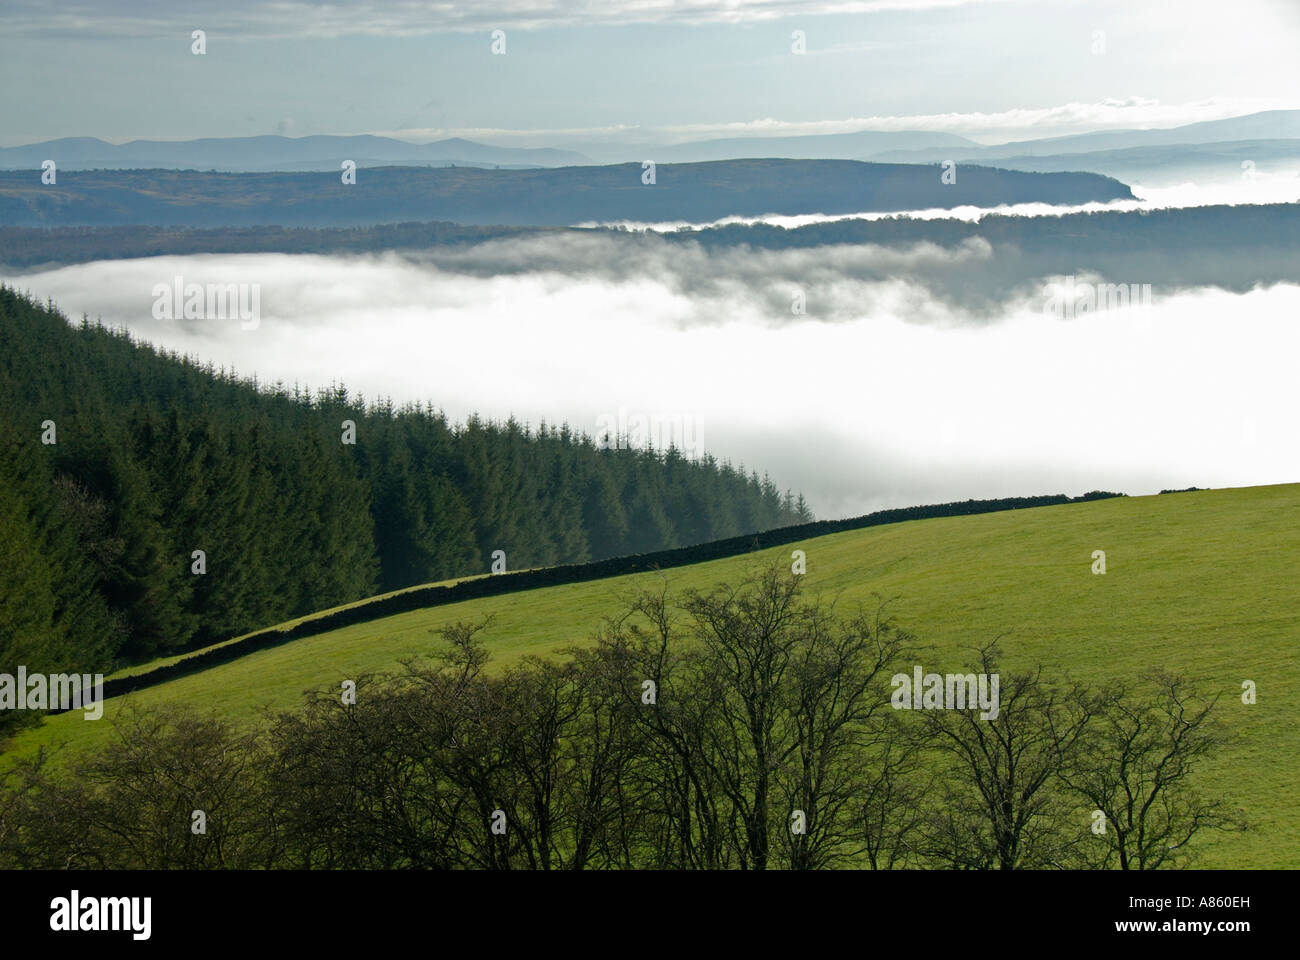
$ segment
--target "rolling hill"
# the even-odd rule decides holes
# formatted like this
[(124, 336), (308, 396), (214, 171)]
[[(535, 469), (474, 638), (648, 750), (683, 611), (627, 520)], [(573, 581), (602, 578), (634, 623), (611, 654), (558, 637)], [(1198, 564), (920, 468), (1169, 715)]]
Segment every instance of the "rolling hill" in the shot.
[(133, 224), (208, 227), (274, 224), (285, 226), (351, 226), (444, 219), (464, 224), (560, 225), (617, 220), (706, 222), (732, 216), (832, 214), (1040, 202), (1059, 205), (1133, 198), (1128, 186), (1096, 174), (1018, 172), (979, 167), (963, 168), (954, 183), (943, 183), (939, 166), (864, 163), (839, 160), (742, 160), (658, 165), (652, 182), (640, 163), (527, 170), (385, 167), (359, 171), (354, 184), (343, 184), (339, 172), (245, 174), (155, 170), (61, 172), (55, 184), (43, 184), (38, 170), (0, 172), (0, 226), (53, 226)]
[[(495, 614), (488, 638), (497, 669), (529, 653), (550, 656), (587, 637), (630, 589), (666, 580), (673, 590), (731, 580), (768, 558), (788, 558), (793, 547), (807, 552), (809, 589), (836, 596), (844, 609), (883, 595), (900, 622), (927, 644), (926, 667), (941, 670), (962, 666), (968, 649), (1002, 634), (1008, 668), (1042, 663), (1046, 673), (1089, 681), (1132, 679), (1154, 665), (1185, 674), (1222, 698), (1218, 709), (1235, 740), (1207, 762), (1198, 778), (1205, 790), (1225, 793), (1247, 816), (1251, 828), (1202, 840), (1206, 867), (1279, 867), (1300, 863), (1300, 831), (1291, 812), (1300, 796), (1300, 776), (1286, 758), (1300, 753), (1300, 675), (1295, 668), (1300, 612), (1294, 601), (1294, 559), (1300, 549), (1300, 484), (1090, 501), (970, 516), (924, 519), (847, 531), (677, 569), (520, 591), (376, 619), (248, 655), (238, 660), (108, 702), (105, 713), (110, 718), (128, 701), (148, 705), (184, 702), (234, 718), (255, 719), (263, 709), (292, 710), (308, 688), (337, 688), (341, 680), (396, 666), (400, 659), (429, 652), (438, 644), (433, 632), (451, 622)], [(59, 741), (87, 749), (113, 735), (111, 724), (86, 724), (76, 712), (52, 718), (10, 743), (10, 758)], [(1258, 703), (1245, 706), (1239, 696), (1244, 679), (1258, 684)], [(1097, 548), (1107, 552), (1107, 574), (1091, 573), (1091, 554)]]

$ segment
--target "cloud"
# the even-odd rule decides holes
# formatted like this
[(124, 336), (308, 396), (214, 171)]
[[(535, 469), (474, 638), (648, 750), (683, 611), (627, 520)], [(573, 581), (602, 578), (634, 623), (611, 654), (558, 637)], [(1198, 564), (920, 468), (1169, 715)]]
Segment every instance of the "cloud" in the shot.
[[(806, 322), (841, 322), (876, 310), (905, 310), (912, 322), (939, 322), (957, 317), (971, 323), (973, 313), (931, 310), (935, 287), (944, 287), (942, 297), (949, 297), (950, 278), (986, 272), (993, 248), (983, 238), (971, 238), (949, 249), (929, 242), (902, 248), (867, 244), (780, 250), (754, 250), (744, 246), (708, 250), (696, 243), (662, 240), (656, 236), (630, 237), (566, 234), (493, 241), (462, 249), (439, 249), (410, 259), (455, 275), (485, 278), (532, 275), (589, 283), (616, 285), (652, 282), (675, 299), (674, 323), (683, 328), (718, 324), (743, 304), (755, 321), (778, 326)], [(802, 312), (796, 312), (794, 303), (802, 297)]]
[(118, 0), (114, 2), (65, 2), (53, 7), (43, 0), (8, 0), (5, 30), (12, 35), (53, 35), (94, 33), (121, 36), (160, 36), (199, 24), (212, 32), (244, 38), (370, 36), (405, 36), (509, 28), (526, 29), (588, 25), (747, 23), (771, 21), (790, 17), (936, 9), (1003, 2), (1007, 0), (626, 0), (607, 2), (588, 0), (482, 0), (472, 3), (422, 3), (409, 0), (371, 0), (354, 4), (291, 0), (272, 4), (243, 0), (186, 3), (172, 0)]
[[(821, 516), (850, 516), (883, 507), (979, 497), (1111, 489), (1143, 494), (1166, 487), (1246, 485), (1300, 480), (1300, 447), (1293, 443), (1300, 388), (1291, 368), (1300, 345), (1300, 285), (1281, 285), (1240, 294), (1204, 289), (1162, 295), (1147, 310), (1111, 309), (1064, 321), (1046, 317), (1035, 289), (978, 322), (910, 276), (990, 265), (988, 247), (786, 251), (772, 255), (734, 250), (717, 256), (691, 246), (617, 244), (610, 238), (579, 238), (563, 247), (554, 239), (490, 245), (441, 258), (256, 255), (165, 258), (94, 263), (31, 274), (10, 281), (78, 317), (84, 311), (166, 346), (271, 381), (322, 386), (338, 378), (370, 397), (434, 401), (456, 419), (473, 413), (573, 425), (594, 434), (601, 417), (627, 410), (663, 420), (688, 418), (704, 448), (806, 493)], [(194, 283), (259, 283), (263, 321), (251, 332), (232, 321), (158, 321), (150, 315), (151, 290), (179, 275)], [(810, 287), (808, 314), (793, 314), (785, 283), (802, 276)]]

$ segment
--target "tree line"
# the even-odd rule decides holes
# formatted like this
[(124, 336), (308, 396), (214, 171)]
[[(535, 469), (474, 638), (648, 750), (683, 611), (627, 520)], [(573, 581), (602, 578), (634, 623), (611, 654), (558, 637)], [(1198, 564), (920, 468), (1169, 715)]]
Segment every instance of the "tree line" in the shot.
[(975, 650), (969, 671), (1000, 676), (999, 708), (896, 709), (897, 677), (910, 674), (924, 650), (881, 603), (841, 614), (834, 600), (806, 596), (801, 576), (771, 565), (736, 583), (672, 594), (666, 585), (631, 595), (591, 638), (559, 659), (526, 658), (500, 669), (489, 669), (490, 619), (444, 627), (441, 648), (390, 673), (355, 678), (315, 693), (302, 707), (248, 726), (177, 708), (123, 711), (115, 744), (79, 758), (37, 757), (11, 767), (0, 790), (0, 866), (24, 868), (549, 869), (1155, 869), (1186, 866), (1205, 830), (1244, 828), (1221, 798), (1206, 797), (1194, 782), (1196, 767), (1224, 741), (1213, 702), (1184, 678), (1160, 672), (1090, 687), (1034, 668), (1005, 670), (996, 641)]
[[(55, 309), (0, 286), (0, 593), (0, 669), (91, 672), (228, 637), (399, 587), (489, 571), (493, 551), (503, 551), (510, 569), (546, 566), (665, 549), (811, 520), (803, 498), (780, 492), (771, 480), (706, 456), (692, 460), (676, 449), (606, 449), (590, 436), (566, 426), (489, 422), (477, 417), (455, 425), (431, 405), (368, 401), (338, 385), (316, 391), (269, 384), (163, 351), (87, 320), (74, 326)], [(340, 442), (344, 420), (355, 423), (355, 445)]]
[(624, 243), (645, 245), (652, 253), (660, 245), (697, 243), (708, 250), (744, 247), (774, 250), (867, 244), (908, 248), (925, 242), (951, 248), (976, 239), (1032, 257), (1032, 269), (1076, 274), (1141, 254), (1136, 269), (1131, 261), (1124, 275), (1164, 284), (1188, 274), (1180, 256), (1192, 247), (1201, 276), (1217, 281), (1230, 275), (1207, 258), (1246, 249), (1267, 261), (1260, 268), (1261, 282), (1296, 279), (1295, 263), (1282, 255), (1300, 244), (1300, 226), (1291, 203), (1156, 209), (1138, 212), (1092, 211), (1036, 217), (990, 214), (978, 220), (894, 218), (834, 220), (788, 228), (767, 223), (733, 224), (658, 234), (617, 228), (584, 228), (461, 224), (445, 221), (404, 222), (351, 227), (292, 227), (269, 225), (237, 227), (190, 227), (150, 225), (31, 227), (0, 225), (0, 263), (16, 268), (107, 259), (207, 253), (365, 253), (463, 248), (495, 239), (609, 235)]

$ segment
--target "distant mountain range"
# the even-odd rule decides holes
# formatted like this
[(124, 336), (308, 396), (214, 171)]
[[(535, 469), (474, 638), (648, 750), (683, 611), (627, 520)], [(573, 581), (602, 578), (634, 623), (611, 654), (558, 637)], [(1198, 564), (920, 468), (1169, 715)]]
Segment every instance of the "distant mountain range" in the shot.
[(778, 158), (797, 159), (868, 159), (883, 152), (928, 150), (946, 151), (976, 149), (981, 145), (964, 137), (949, 133), (917, 131), (863, 131), (854, 133), (773, 137), (754, 137), (714, 139), (635, 150), (596, 145), (581, 145), (582, 153), (610, 162), (652, 160), (659, 162), (695, 162), (736, 159)]
[(472, 166), (541, 167), (589, 163), (590, 159), (576, 152), (549, 148), (528, 149), (496, 147), (457, 138), (419, 144), (379, 136), (312, 136), (297, 138), (270, 135), (234, 138), (208, 138), (184, 141), (135, 140), (117, 146), (95, 138), (67, 138), (30, 145), (0, 148), (0, 169), (39, 169), (44, 161), (53, 158), (59, 170), (166, 169), (211, 170), (234, 172), (337, 170), (346, 159), (361, 167), (401, 165), (416, 166), (468, 165)]
[[(396, 166), (472, 166), (516, 169), (635, 162), (679, 163), (766, 158), (867, 160), (892, 163), (934, 163), (951, 160), (1027, 169), (1062, 169), (1055, 157), (1088, 156), (1068, 168), (1110, 173), (1096, 164), (1118, 160), (1096, 154), (1139, 148), (1167, 148), (1168, 155), (1149, 154), (1139, 169), (1187, 157), (1200, 145), (1270, 142), (1277, 156), (1291, 154), (1275, 142), (1300, 139), (1300, 110), (1277, 110), (1162, 129), (1120, 130), (983, 145), (951, 133), (920, 131), (864, 131), (842, 134), (771, 137), (739, 137), (647, 146), (575, 143), (563, 149), (499, 147), (456, 138), (420, 144), (380, 136), (341, 136), (208, 138), (184, 141), (137, 140), (117, 145), (93, 138), (67, 138), (29, 145), (0, 148), (0, 170), (34, 170), (52, 158), (60, 170), (179, 169), (249, 172), (337, 171), (344, 160), (352, 160), (359, 167)], [(1039, 158), (1044, 162), (1034, 167), (1028, 158)]]
[(915, 151), (933, 148), (943, 151), (978, 149), (976, 142), (950, 133), (865, 131), (847, 134), (705, 140), (670, 146), (634, 147), (592, 144), (573, 149), (496, 147), (456, 137), (420, 145), (382, 136), (341, 136), (208, 138), (184, 141), (135, 140), (117, 146), (95, 138), (66, 138), (23, 146), (0, 148), (0, 169), (39, 169), (44, 160), (53, 159), (61, 170), (122, 169), (187, 169), (229, 172), (322, 171), (339, 169), (343, 160), (352, 160), (359, 167), (390, 166), (471, 166), (517, 168), (555, 167), (598, 163), (655, 162), (692, 162), (755, 158), (822, 159), (859, 159), (885, 151)]
[(953, 183), (942, 183), (940, 165), (862, 163), (857, 161), (768, 159), (657, 165), (653, 185), (641, 164), (565, 167), (552, 169), (492, 170), (473, 168), (382, 167), (359, 171), (354, 184), (344, 185), (338, 173), (213, 173), (163, 170), (65, 171), (48, 186), (31, 170), (0, 172), (0, 226), (59, 226), (133, 224), (205, 227), (280, 226), (352, 226), (430, 220), (486, 225), (560, 225), (621, 220), (707, 222), (731, 216), (834, 214), (1041, 202), (1060, 205), (1133, 198), (1127, 185), (1092, 173), (1035, 173), (963, 166)]
[(1171, 128), (1135, 130), (1103, 131), (1085, 134), (1011, 142), (992, 146), (977, 146), (954, 155), (943, 148), (898, 149), (875, 154), (872, 159), (891, 162), (936, 162), (943, 159), (993, 161), (1001, 158), (1077, 154), (1142, 147), (1189, 145), (1248, 140), (1300, 139), (1300, 110), (1276, 110), (1220, 120), (1202, 122)]

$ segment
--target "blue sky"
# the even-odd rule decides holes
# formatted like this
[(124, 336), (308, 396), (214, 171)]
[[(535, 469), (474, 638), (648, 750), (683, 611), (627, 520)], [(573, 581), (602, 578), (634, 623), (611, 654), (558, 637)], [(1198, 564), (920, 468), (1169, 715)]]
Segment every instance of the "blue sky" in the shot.
[[(577, 4), (543, 0), (487, 0), (471, 4), (388, 2), (357, 4), (222, 2), (49, 3), (45, 0), (7, 0), (0, 18), (0, 144), (10, 145), (66, 136), (96, 136), (110, 140), (218, 136), (380, 133), (419, 141), (457, 135), (512, 146), (560, 146), (602, 142), (667, 142), (727, 135), (845, 132), (860, 129), (943, 129), (988, 142), (1119, 127), (1168, 126), (1268, 109), (1300, 107), (1300, 4), (1292, 0), (1238, 0), (1233, 3), (1052, 0), (757, 3), (740, 0)], [(205, 56), (190, 53), (192, 29), (208, 33)], [(491, 30), (506, 30), (506, 55), (491, 54)], [(807, 54), (790, 52), (794, 30), (805, 31)], [(1104, 53), (1094, 52), (1098, 30), (1103, 32)]]

